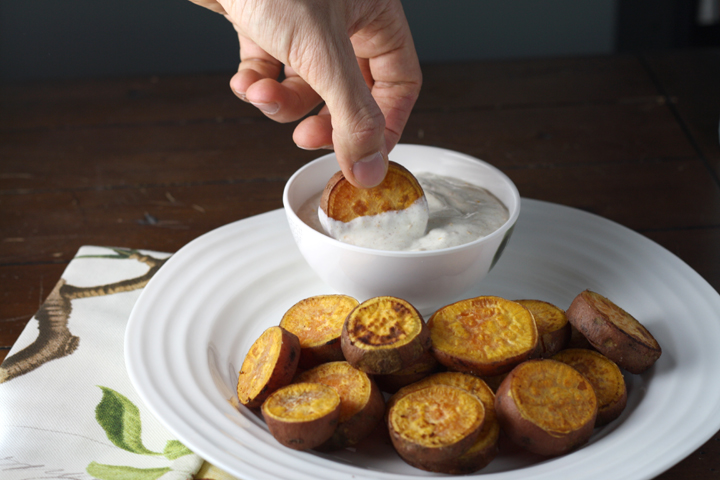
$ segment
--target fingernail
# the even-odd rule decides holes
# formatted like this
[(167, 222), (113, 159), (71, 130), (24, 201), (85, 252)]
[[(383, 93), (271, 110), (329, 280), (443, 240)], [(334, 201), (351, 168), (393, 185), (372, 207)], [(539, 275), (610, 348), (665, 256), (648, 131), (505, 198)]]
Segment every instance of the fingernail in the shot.
[(245, 92), (240, 92), (236, 90), (233, 90), (236, 96), (242, 100), (243, 101), (248, 102)]
[(277, 113), (280, 109), (280, 105), (275, 102), (270, 103), (251, 103), (256, 107), (263, 112), (270, 115)]
[(387, 166), (385, 161), (381, 152), (377, 152), (377, 153), (364, 158), (353, 164), (352, 171), (357, 182), (366, 188), (371, 188), (380, 184), (386, 175)]
[(310, 151), (321, 150), (321, 149), (328, 150), (333, 150), (334, 148), (332, 144), (319, 146), (320, 147), (308, 147), (296, 144), (297, 147), (304, 150)]

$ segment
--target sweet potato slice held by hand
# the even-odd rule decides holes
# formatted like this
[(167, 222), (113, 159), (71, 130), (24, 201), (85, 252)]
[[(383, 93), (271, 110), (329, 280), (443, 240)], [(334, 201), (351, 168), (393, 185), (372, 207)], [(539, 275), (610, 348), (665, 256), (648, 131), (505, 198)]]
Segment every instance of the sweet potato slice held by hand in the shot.
[(596, 351), (584, 349), (566, 349), (553, 356), (552, 359), (568, 364), (586, 377), (594, 389), (598, 403), (598, 412), (595, 426), (597, 427), (605, 425), (620, 416), (626, 405), (627, 399), (627, 391), (623, 375), (619, 368), (613, 361)]
[(444, 307), (434, 313), (428, 322), (431, 334), (432, 345), (431, 350), (437, 359), (448, 368), (481, 376), (493, 376), (507, 372), (519, 363), (529, 358), (536, 350), (538, 339), (538, 332), (532, 315), (527, 308), (515, 302), (492, 296), (482, 296), (457, 302)]
[(342, 295), (320, 295), (304, 299), (292, 306), (284, 315), (279, 325), (299, 337), (301, 349), (299, 368), (306, 369), (311, 368), (321, 363), (344, 360), (340, 340), (343, 325), (349, 312), (358, 305), (358, 301), (350, 296)]
[(585, 377), (568, 365), (551, 359), (536, 359), (522, 363), (510, 372), (500, 386), (496, 394), (496, 412), (503, 432), (515, 443), (532, 452), (543, 455), (559, 455), (564, 454), (586, 443), (592, 434), (597, 414), (597, 400), (593, 388)]
[(260, 407), (264, 400), (277, 389), (290, 383), (295, 375), (300, 355), (300, 344), (297, 336), (278, 326), (274, 326), (267, 329), (251, 346), (243, 362), (238, 378), (237, 392), (240, 403), (250, 408)]
[(336, 390), (331, 387), (318, 383), (297, 383), (288, 385), (277, 390), (270, 395), (262, 405), (262, 414), (271, 433), (280, 443), (290, 448), (298, 450), (305, 450), (314, 448), (320, 445), (330, 438), (336, 429), (340, 414), (340, 398)]
[(370, 434), (382, 419), (385, 406), (384, 398), (376, 384), (366, 373), (353, 367), (345, 361), (325, 363), (317, 366), (298, 375), (295, 381), (320, 383), (335, 389), (340, 397), (340, 415), (338, 425), (333, 434), (328, 440), (317, 448), (326, 451), (339, 449), (355, 445)]
[(342, 329), (341, 345), (344, 356), (351, 365), (370, 374), (391, 374), (409, 366), (430, 348), (430, 335), (422, 316), (410, 303), (395, 297), (385, 296), (372, 298), (358, 305), (348, 316)]
[(365, 189), (358, 188), (349, 183), (341, 172), (337, 172), (328, 182), (321, 197), (320, 208), (329, 218), (346, 223), (358, 217), (375, 215), (391, 211), (404, 210), (424, 196), (424, 191), (415, 177), (404, 167), (392, 161), (389, 162), (387, 175), (381, 184), (373, 188)]
[(643, 372), (652, 366), (662, 353), (661, 348), (657, 341), (647, 329), (631, 315), (604, 296), (586, 289), (576, 297), (566, 312), (569, 320), (590, 343), (593, 347), (616, 363), (620, 367), (632, 373), (638, 374)]

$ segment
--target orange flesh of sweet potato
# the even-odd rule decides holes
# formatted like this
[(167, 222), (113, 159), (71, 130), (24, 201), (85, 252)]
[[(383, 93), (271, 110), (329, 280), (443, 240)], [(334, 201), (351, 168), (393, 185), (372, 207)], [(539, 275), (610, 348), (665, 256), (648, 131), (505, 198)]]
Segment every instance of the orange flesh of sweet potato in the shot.
[(344, 360), (340, 344), (340, 339), (343, 325), (347, 316), (359, 303), (356, 299), (345, 295), (320, 295), (304, 299), (292, 306), (284, 315), (279, 325), (299, 337), (301, 349), (300, 367), (306, 369), (325, 362)]
[(617, 365), (605, 356), (596, 351), (583, 349), (566, 349), (555, 355), (553, 359), (567, 364), (574, 368), (584, 376), (593, 387), (598, 401), (598, 412), (595, 427), (602, 426), (617, 418), (625, 408), (627, 399), (626, 385), (622, 373)]
[(483, 296), (457, 302), (442, 308), (435, 313), (428, 322), (432, 344), (432, 352), (438, 360), (449, 368), (482, 376), (498, 375), (511, 370), (514, 366), (530, 357), (537, 347), (538, 333), (534, 319), (528, 309), (515, 302), (492, 296)]
[(493, 392), (485, 382), (479, 378), (472, 375), (459, 372), (443, 372), (434, 374), (401, 389), (387, 401), (386, 409), (387, 413), (399, 399), (411, 392), (433, 385), (446, 385), (461, 388), (478, 397), (483, 404), (485, 411), (485, 419), (479, 435), (476, 441), (469, 449), (459, 456), (442, 462), (429, 462), (425, 459), (420, 459), (416, 465), (424, 470), (450, 474), (468, 474), (479, 470), (486, 466), (494, 459), (498, 452), (498, 443), (500, 428), (495, 411), (495, 396)]
[(545, 358), (550, 357), (565, 347), (570, 338), (571, 328), (566, 315), (564, 311), (556, 306), (544, 301), (531, 299), (515, 300), (527, 308), (532, 313), (535, 320), (538, 331), (538, 346), (535, 355)]
[(290, 383), (297, 368), (300, 352), (300, 346), (298, 338), (293, 334), (278, 326), (269, 328), (253, 343), (244, 360), (238, 376), (237, 392), (239, 401), (244, 405), (251, 408), (260, 407), (263, 401), (275, 390)]
[(594, 348), (612, 360), (620, 367), (632, 373), (641, 373), (650, 368), (662, 353), (660, 345), (648, 330), (631, 315), (605, 297), (589, 290), (585, 290), (576, 297), (567, 311), (568, 319), (587, 339)]
[(339, 424), (332, 437), (320, 447), (326, 450), (344, 448), (355, 444), (370, 434), (381, 420), (385, 406), (384, 398), (374, 381), (365, 373), (353, 367), (345, 361), (324, 363), (302, 373), (296, 378), (296, 382), (311, 382), (320, 383), (334, 388), (340, 396), (340, 409)]
[(347, 181), (341, 172), (337, 172), (326, 185), (321, 198), (320, 207), (329, 218), (344, 222), (349, 222), (357, 217), (375, 215), (390, 211), (405, 210), (425, 194), (416, 178), (405, 168), (394, 162), (389, 162), (387, 175), (381, 184), (373, 188), (367, 189), (361, 189), (354, 186)]
[(510, 439), (519, 445), (533, 452), (544, 455), (556, 455), (563, 454), (587, 442), (591, 435), (595, 424), (597, 409), (597, 400), (593, 389), (585, 377), (568, 365), (554, 360), (540, 359), (525, 362), (516, 367), (502, 383), (496, 395), (496, 411), (502, 429)]
[(401, 397), (389, 411), (388, 422), (392, 442), (401, 457), (412, 465), (418, 461), (438, 462), (459, 456), (471, 447), (478, 437), (484, 421), (485, 413), (483, 404), (476, 396), (461, 388), (438, 384), (429, 386), (409, 393)]
[(346, 360), (355, 367), (372, 374), (390, 374), (410, 365), (429, 349), (430, 343), (429, 332), (421, 314), (409, 303), (396, 297), (385, 296), (372, 298), (358, 305), (347, 317), (341, 337), (341, 347)]
[(575, 375), (571, 375), (567, 369), (560, 368), (556, 365), (552, 365), (552, 369), (547, 367), (529, 370), (523, 375), (519, 374), (515, 377), (512, 387), (512, 393), (520, 410), (526, 418), (531, 419), (545, 430), (561, 434), (573, 431), (595, 413), (596, 406), (590, 385), (586, 383), (585, 378), (579, 378)]
[(272, 435), (282, 444), (290, 448), (301, 450), (305, 450), (317, 447), (330, 438), (334, 432), (337, 425), (340, 413), (340, 398), (336, 390), (328, 386), (317, 383), (298, 383), (288, 385), (273, 392), (265, 401), (262, 406), (262, 413)]
[(273, 417), (289, 422), (303, 422), (320, 418), (337, 409), (339, 417), (340, 398), (336, 390), (331, 387), (318, 383), (298, 383), (288, 385), (273, 392), (263, 404), (263, 410)]

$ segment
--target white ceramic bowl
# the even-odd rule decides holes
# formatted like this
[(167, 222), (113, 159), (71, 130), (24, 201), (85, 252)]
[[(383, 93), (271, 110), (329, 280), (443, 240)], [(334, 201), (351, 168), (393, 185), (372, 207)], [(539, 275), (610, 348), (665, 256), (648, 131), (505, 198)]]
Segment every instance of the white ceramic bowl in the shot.
[(390, 159), (406, 167), (414, 174), (426, 172), (456, 177), (487, 189), (503, 202), (509, 210), (509, 219), (500, 229), (485, 237), (464, 245), (437, 250), (408, 252), (378, 250), (355, 246), (338, 241), (310, 227), (298, 217), (297, 211), (308, 199), (322, 191), (328, 180), (339, 168), (334, 154), (328, 154), (309, 163), (297, 171), (286, 184), (283, 196), (284, 207), (294, 240), (309, 265), (332, 290), (352, 296), (361, 301), (375, 296), (388, 295), (402, 298), (413, 304), (426, 318), (437, 309), (454, 301), (481, 294), (479, 284), (496, 262), (509, 238), (520, 211), (520, 198), (517, 188), (509, 178), (498, 169), (474, 157), (441, 148), (400, 144), (391, 152)]

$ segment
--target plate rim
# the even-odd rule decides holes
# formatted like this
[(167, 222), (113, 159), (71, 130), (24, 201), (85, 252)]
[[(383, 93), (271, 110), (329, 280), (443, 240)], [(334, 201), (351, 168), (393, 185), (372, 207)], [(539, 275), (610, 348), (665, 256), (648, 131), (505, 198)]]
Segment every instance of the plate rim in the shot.
[[(210, 239), (229, 233), (240, 226), (246, 226), (253, 222), (260, 223), (265, 221), (286, 222), (284, 209), (277, 209), (223, 225), (194, 239), (169, 258), (140, 294), (129, 318), (125, 336), (125, 361), (131, 381), (141, 398), (159, 421), (178, 437), (184, 436), (184, 432), (162, 414), (148, 394), (142, 382), (142, 376), (128, 340), (136, 335), (141, 321), (141, 310), (153, 295), (155, 286), (164, 278), (163, 269), (168, 272), (172, 269), (174, 264), (185, 261), (185, 257)], [(681, 259), (661, 245), (633, 230), (618, 223), (590, 212), (558, 204), (522, 197), (523, 209), (527, 215), (526, 206), (531, 205), (542, 210), (553, 209), (567, 213), (592, 216), (594, 221), (606, 222), (614, 228), (620, 228), (623, 234), (636, 236), (647, 242), (668, 258), (670, 258), (694, 277), (695, 282), (699, 282), (713, 297), (716, 303), (720, 297), (717, 291), (699, 274)], [(683, 452), (675, 454), (673, 459), (656, 464), (654, 468), (642, 473), (651, 476), (659, 474), (676, 464), (709, 439), (720, 427), (720, 418), (713, 422), (706, 422), (704, 434), (693, 437), (695, 441), (687, 444)], [(222, 458), (212, 459), (214, 455), (207, 452), (202, 457), (221, 468), (235, 470)], [(505, 477), (505, 472), (483, 474), (486, 478)], [(404, 475), (403, 478), (415, 478)], [(245, 461), (245, 465), (253, 466)], [(235, 475), (244, 475), (240, 472)], [(186, 443), (192, 444), (192, 440)]]

